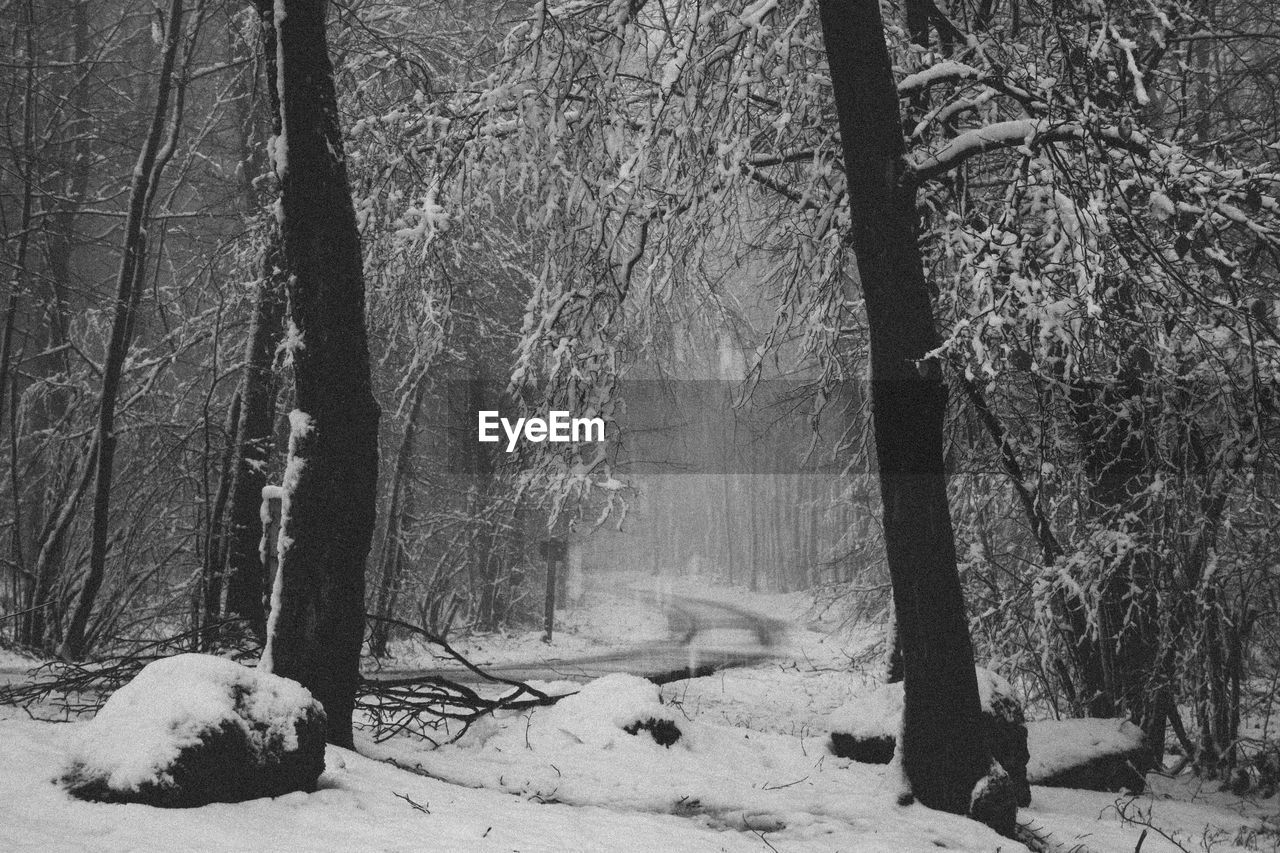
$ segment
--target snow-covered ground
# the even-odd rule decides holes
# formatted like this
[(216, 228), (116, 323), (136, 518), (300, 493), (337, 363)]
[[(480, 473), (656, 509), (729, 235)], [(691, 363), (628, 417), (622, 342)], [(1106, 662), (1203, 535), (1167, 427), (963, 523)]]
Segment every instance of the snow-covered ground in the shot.
[[(834, 627), (807, 614), (803, 596), (756, 595), (689, 582), (654, 591), (650, 579), (620, 579), (599, 586), (580, 609), (565, 614), (553, 645), (540, 643), (538, 632), (472, 638), (458, 646), (490, 665), (598, 653), (665, 638), (668, 628), (657, 603), (664, 592), (724, 601), (793, 623), (773, 660), (657, 688), (632, 676), (611, 676), (583, 685), (565, 682), (545, 686), (582, 692), (554, 706), (504, 714), (475, 725), (454, 743), (437, 748), (403, 736), (376, 744), (368, 732), (357, 734), (357, 753), (331, 747), (318, 792), (181, 810), (75, 801), (53, 782), (65, 766), (86, 723), (56, 724), (33, 721), (20, 709), (0, 707), (0, 851), (411, 851), (819, 851), (1011, 851), (1024, 849), (969, 820), (895, 803), (899, 783), (893, 769), (836, 759), (826, 749), (826, 719), (872, 684), (876, 630)], [(1189, 850), (1276, 850), (1277, 838), (1259, 819), (1277, 810), (1275, 800), (1250, 803), (1188, 779), (1153, 779), (1149, 793), (1140, 797), (1033, 787), (1033, 804), (1019, 815), (1062, 850), (1134, 852), (1142, 852)], [(681, 731), (679, 741), (663, 747), (644, 730), (628, 735), (624, 727), (651, 719), (669, 720)], [(400, 645), (395, 666), (428, 666), (438, 663), (423, 649)], [(707, 637), (697, 642), (755, 642), (754, 638)]]
[(38, 665), (39, 661), (29, 656), (10, 649), (0, 648), (0, 672), (9, 671), (19, 671), (27, 669), (33, 666)]

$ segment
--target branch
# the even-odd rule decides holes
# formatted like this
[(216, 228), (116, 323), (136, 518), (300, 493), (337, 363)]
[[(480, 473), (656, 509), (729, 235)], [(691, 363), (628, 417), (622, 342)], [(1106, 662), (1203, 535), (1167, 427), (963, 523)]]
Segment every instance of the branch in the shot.
[(1060, 142), (1091, 140), (1144, 157), (1150, 156), (1150, 148), (1144, 135), (1136, 132), (1127, 132), (1115, 127), (1091, 130), (1080, 124), (1072, 122), (1052, 124), (1046, 119), (1022, 119), (996, 123), (962, 133), (950, 140), (936, 152), (909, 165), (907, 178), (918, 184), (939, 178), (973, 157), (997, 150), (1022, 147), (1033, 148)]

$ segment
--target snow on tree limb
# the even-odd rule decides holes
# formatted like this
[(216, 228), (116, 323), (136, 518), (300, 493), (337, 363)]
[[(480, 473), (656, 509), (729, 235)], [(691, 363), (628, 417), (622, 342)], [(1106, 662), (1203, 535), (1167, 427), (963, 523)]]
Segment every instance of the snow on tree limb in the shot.
[(913, 162), (911, 172), (917, 182), (921, 183), (938, 178), (975, 156), (997, 150), (1012, 148), (1024, 148), (1029, 151), (1043, 145), (1067, 141), (1093, 140), (1146, 157), (1151, 152), (1144, 135), (1137, 132), (1125, 132), (1118, 128), (1106, 128), (1091, 130), (1080, 124), (1072, 122), (1054, 123), (1047, 119), (1028, 119), (1000, 122), (964, 132), (949, 140), (937, 152)]
[(899, 95), (904, 96), (924, 89), (936, 83), (981, 79), (989, 75), (977, 68), (954, 60), (947, 60), (905, 77), (896, 85)]

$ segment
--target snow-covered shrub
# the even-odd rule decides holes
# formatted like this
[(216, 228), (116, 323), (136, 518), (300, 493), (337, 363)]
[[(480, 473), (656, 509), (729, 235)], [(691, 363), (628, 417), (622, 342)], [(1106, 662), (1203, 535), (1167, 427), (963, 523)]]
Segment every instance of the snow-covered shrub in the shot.
[(1149, 762), (1141, 728), (1126, 720), (1086, 718), (1054, 721), (1039, 721), (1028, 724), (1027, 729), (1031, 757), (1026, 774), (1032, 784), (1054, 787), (1079, 788), (1102, 791), (1116, 791), (1126, 789), (1133, 793), (1141, 793), (1145, 787), (1145, 778), (1140, 769)]
[(189, 807), (214, 802), (235, 802), (301, 790), (311, 791), (324, 768), (325, 711), (306, 689), (293, 681), (210, 655), (185, 654), (153, 662), (110, 697), (93, 720), (85, 724), (60, 781), (76, 797), (107, 802), (137, 802), (169, 807)]

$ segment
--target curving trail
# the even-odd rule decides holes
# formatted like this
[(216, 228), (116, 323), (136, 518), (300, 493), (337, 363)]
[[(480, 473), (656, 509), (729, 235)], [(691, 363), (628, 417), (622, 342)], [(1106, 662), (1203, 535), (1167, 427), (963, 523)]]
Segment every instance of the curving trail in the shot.
[[(544, 660), (482, 667), (485, 672), (496, 677), (516, 681), (545, 680), (570, 680), (585, 681), (618, 672), (633, 674), (661, 683), (710, 674), (721, 669), (751, 665), (777, 656), (777, 646), (788, 628), (787, 623), (745, 608), (707, 599), (670, 595), (649, 595), (650, 600), (666, 615), (670, 637), (658, 643), (651, 642), (612, 652), (568, 658), (548, 658)], [(427, 669), (385, 670), (364, 675), (368, 681), (386, 681), (419, 678), (441, 678), (464, 684), (482, 683), (483, 679), (460, 666)], [(714, 632), (713, 642), (701, 641)]]
[[(752, 665), (778, 656), (778, 646), (788, 627), (788, 623), (742, 607), (706, 599), (684, 596), (643, 594), (667, 619), (669, 638), (599, 654), (486, 666), (481, 669), (493, 676), (514, 681), (547, 680), (586, 681), (612, 673), (629, 673), (662, 683), (711, 674), (722, 669)], [(398, 681), (422, 678), (440, 678), (462, 684), (483, 684), (486, 680), (461, 666), (418, 669), (383, 669), (363, 674), (367, 681)], [(27, 681), (30, 675), (27, 667), (0, 666), (0, 687)]]

